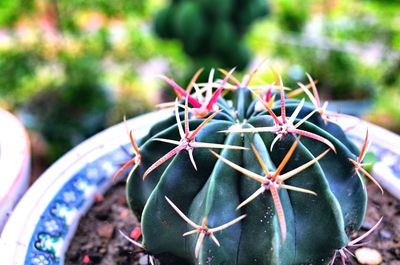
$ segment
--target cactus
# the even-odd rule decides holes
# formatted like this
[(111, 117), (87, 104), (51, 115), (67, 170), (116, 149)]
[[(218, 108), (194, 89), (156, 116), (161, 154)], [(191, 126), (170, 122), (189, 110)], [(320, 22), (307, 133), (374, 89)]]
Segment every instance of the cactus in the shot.
[(244, 69), (250, 60), (250, 51), (244, 40), (244, 35), (248, 31), (250, 26), (255, 20), (268, 14), (268, 8), (266, 0), (253, 0), (249, 1), (233, 0), (220, 0), (217, 2), (210, 0), (186, 0), (182, 1), (173, 1), (156, 15), (154, 22), (154, 28), (156, 33), (162, 38), (171, 39), (176, 38), (182, 42), (184, 51), (198, 64), (205, 57), (209, 57), (214, 58), (212, 67), (231, 67), (235, 66), (239, 69)]
[[(190, 264), (236, 264), (240, 265), (261, 264), (327, 264), (363, 238), (350, 241), (349, 235), (360, 228), (366, 211), (366, 192), (360, 173), (376, 182), (363, 168), (362, 162), (367, 148), (368, 134), (360, 152), (334, 121), (335, 115), (326, 111), (326, 104), (321, 104), (314, 82), (309, 75), (310, 84), (299, 87), (310, 99), (311, 103), (286, 97), (282, 79), (277, 75), (274, 85), (263, 86), (265, 93), (248, 85), (256, 70), (240, 82), (229, 71), (221, 82), (213, 82), (214, 70), (203, 88), (194, 82), (201, 72), (197, 72), (186, 90), (167, 77), (163, 79), (174, 88), (180, 100), (173, 103), (174, 113), (171, 117), (154, 125), (138, 146), (131, 131), (130, 137), (134, 150), (133, 158), (118, 171), (116, 176), (134, 164), (127, 181), (127, 199), (132, 210), (141, 215), (143, 239), (141, 246), (152, 255), (173, 257)], [(231, 103), (222, 97), (226, 91), (233, 94)], [(190, 94), (192, 87), (196, 88), (197, 92)]]

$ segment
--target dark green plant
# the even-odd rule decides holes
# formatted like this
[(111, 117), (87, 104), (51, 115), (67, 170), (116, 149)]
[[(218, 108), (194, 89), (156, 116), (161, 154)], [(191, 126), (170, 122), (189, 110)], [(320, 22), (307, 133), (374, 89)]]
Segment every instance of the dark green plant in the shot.
[(249, 62), (251, 55), (249, 49), (245, 43), (243, 38), (245, 33), (249, 30), (250, 25), (258, 18), (265, 16), (268, 12), (266, 1), (260, 0), (243, 1), (235, 0), (222, 0), (217, 3), (215, 1), (207, 0), (196, 1), (192, 0), (185, 0), (181, 1), (173, 1), (170, 5), (159, 11), (155, 19), (154, 26), (156, 32), (160, 37), (168, 39), (178, 39), (182, 42), (185, 52), (191, 56), (199, 64), (208, 61), (211, 65), (201, 65), (212, 67), (237, 67), (242, 70)]
[[(310, 77), (313, 94), (308, 93), (316, 106), (285, 97), (282, 81), (278, 78), (265, 95), (258, 96), (248, 84), (253, 74), (241, 84), (229, 72), (213, 94), (212, 87), (216, 84), (211, 81), (191, 96), (190, 91), (199, 73), (193, 79), (186, 91), (169, 78), (164, 78), (174, 89), (183, 101), (175, 103), (175, 114), (163, 121), (154, 124), (149, 133), (136, 145), (131, 131), (131, 139), (135, 155), (115, 175), (134, 165), (127, 182), (127, 195), (129, 206), (136, 212), (141, 214), (143, 242), (140, 246), (153, 255), (180, 258), (174, 264), (182, 264), (183, 260), (189, 264), (325, 264), (336, 258), (336, 253), (341, 255), (345, 248), (355, 246), (362, 238), (350, 241), (349, 236), (360, 228), (366, 211), (366, 192), (360, 173), (375, 181), (362, 167), (367, 144), (359, 152), (339, 126), (331, 121), (332, 117), (320, 104), (314, 83)], [(229, 102), (221, 97), (228, 78), (237, 84), (233, 92), (233, 101)]]

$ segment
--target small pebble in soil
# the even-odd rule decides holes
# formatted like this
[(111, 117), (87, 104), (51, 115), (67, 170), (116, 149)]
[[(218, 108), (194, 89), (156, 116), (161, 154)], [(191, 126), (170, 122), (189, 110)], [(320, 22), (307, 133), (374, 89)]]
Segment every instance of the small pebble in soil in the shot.
[(108, 239), (112, 237), (114, 231), (114, 227), (113, 225), (108, 223), (106, 223), (99, 225), (97, 228), (97, 233), (100, 237)]
[(128, 217), (130, 212), (129, 213), (129, 209), (124, 209), (120, 211), (120, 216), (121, 218), (125, 218)]
[(369, 265), (377, 265), (382, 263), (382, 257), (380, 253), (375, 249), (365, 247), (361, 247), (363, 248), (360, 248), (355, 251), (355, 255), (357, 260), (360, 264)]
[(103, 195), (98, 193), (98, 194), (95, 195), (95, 202), (98, 203), (103, 201), (104, 200), (104, 196)]
[(140, 238), (141, 236), (141, 228), (139, 227), (134, 228), (133, 230), (131, 230), (130, 234), (130, 238), (134, 240), (136, 240)]
[(144, 255), (140, 257), (139, 262), (140, 265), (145, 265), (149, 264), (149, 257), (148, 255)]
[(82, 262), (85, 264), (87, 264), (91, 262), (91, 260), (89, 256), (87, 255), (86, 254), (83, 258)]
[(379, 233), (382, 238), (387, 239), (391, 239), (392, 237), (392, 233), (387, 230), (381, 230)]
[(107, 253), (107, 249), (105, 247), (101, 247), (99, 250), (99, 254), (103, 254)]

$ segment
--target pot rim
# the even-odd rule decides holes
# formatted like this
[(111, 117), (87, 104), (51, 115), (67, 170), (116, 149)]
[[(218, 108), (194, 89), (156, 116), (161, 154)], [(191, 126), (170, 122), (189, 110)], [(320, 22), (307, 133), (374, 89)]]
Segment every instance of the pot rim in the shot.
[(15, 190), (16, 186), (23, 176), (27, 177), (24, 171), (25, 167), (29, 167), (30, 155), (30, 143), (28, 135), (22, 123), (12, 114), (0, 108), (0, 128), (8, 127), (0, 131), (0, 167), (2, 171), (0, 193), (0, 205), (4, 203), (11, 191)]

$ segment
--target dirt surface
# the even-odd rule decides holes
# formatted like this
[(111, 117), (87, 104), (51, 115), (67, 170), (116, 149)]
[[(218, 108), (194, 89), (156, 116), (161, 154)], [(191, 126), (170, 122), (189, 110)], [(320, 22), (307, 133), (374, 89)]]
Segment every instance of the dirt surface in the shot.
[(139, 263), (140, 259), (144, 260), (144, 254), (139, 248), (135, 247), (120, 234), (119, 229), (125, 234), (129, 235), (131, 231), (140, 225), (137, 219), (131, 212), (128, 207), (125, 197), (125, 190), (123, 184), (118, 184), (109, 190), (105, 196), (97, 196), (95, 204), (86, 215), (82, 218), (74, 238), (67, 252), (65, 262), (66, 265), (86, 264), (100, 264), (109, 265), (118, 264), (135, 265), (148, 263)]
[[(97, 201), (93, 207), (81, 221), (75, 236), (66, 255), (65, 264), (70, 265), (83, 264), (120, 265), (127, 265), (148, 264), (148, 256), (139, 248), (134, 246), (121, 235), (118, 230), (122, 231), (128, 236), (139, 224), (136, 217), (130, 212), (126, 203), (124, 185), (120, 183), (114, 187), (103, 197), (99, 196)], [(362, 228), (354, 237), (360, 236), (374, 226), (381, 216), (385, 216), (382, 222), (378, 228), (371, 236), (366, 239), (370, 242), (365, 246), (378, 250), (383, 257), (383, 264), (388, 265), (400, 265), (400, 201), (396, 199), (388, 193), (381, 195), (379, 189), (372, 185), (367, 185), (369, 197), (367, 215), (366, 219)], [(358, 264), (353, 258), (350, 264)], [(339, 260), (334, 264), (341, 264)], [(160, 263), (156, 260), (156, 264)]]
[(381, 224), (373, 234), (364, 241), (370, 241), (366, 246), (376, 249), (383, 255), (383, 264), (392, 265), (400, 265), (400, 201), (387, 192), (382, 195), (380, 190), (374, 185), (370, 184), (367, 186), (368, 194), (368, 202), (367, 215), (361, 230), (355, 237), (360, 236), (376, 224), (376, 223), (383, 215), (383, 220)]

